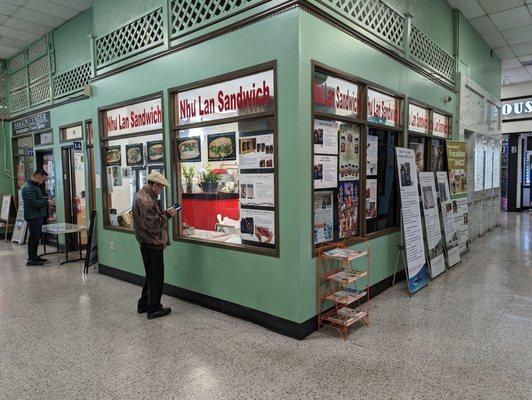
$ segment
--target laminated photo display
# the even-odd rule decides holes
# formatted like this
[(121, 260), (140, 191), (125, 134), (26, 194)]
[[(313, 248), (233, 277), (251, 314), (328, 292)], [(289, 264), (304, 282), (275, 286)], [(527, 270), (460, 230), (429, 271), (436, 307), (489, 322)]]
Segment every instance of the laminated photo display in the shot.
[(414, 150), (396, 147), (396, 157), (401, 204), (403, 237), (406, 253), (406, 267), (408, 288), (410, 293), (414, 293), (427, 285), (427, 270), (424, 241), (418, 190), (418, 181), (416, 172), (415, 157)]
[(443, 250), (443, 239), (441, 233), (440, 218), (438, 208), (436, 187), (433, 172), (419, 172), (419, 183), (421, 191), (423, 214), (423, 222), (425, 231), (426, 247), (429, 257), (429, 270), (432, 278), (436, 277), (445, 271), (445, 260)]
[(341, 182), (338, 188), (338, 211), (339, 233), (339, 237), (340, 239), (351, 236), (355, 236), (358, 232), (358, 218), (359, 196), (359, 184), (358, 180), (353, 182)]
[(378, 136), (368, 135), (367, 138), (366, 169), (366, 175), (369, 176), (377, 175), (378, 161)]
[(245, 134), (241, 134), (239, 140), (239, 166), (240, 170), (273, 170), (274, 166), (274, 135), (268, 131), (263, 131), (269, 133), (264, 133), (253, 135)]
[(339, 141), (340, 145), (339, 160), (339, 181), (350, 181), (359, 179), (359, 167), (360, 133), (360, 129), (358, 125), (342, 123), (339, 130)]
[(275, 211), (271, 210), (263, 210), (240, 208), (240, 236), (242, 240), (256, 242), (268, 245), (275, 245)]
[(377, 179), (367, 179), (366, 182), (366, 219), (377, 218)]
[(334, 238), (334, 216), (333, 205), (334, 191), (314, 191), (314, 200), (313, 204), (314, 210), (313, 239), (315, 245), (320, 243), (332, 241)]
[(458, 233), (456, 229), (453, 209), (453, 205), (450, 194), (447, 173), (443, 171), (436, 172), (436, 177), (438, 188), (438, 192), (440, 200), (441, 219), (443, 224), (443, 229), (447, 254), (447, 261), (449, 268), (450, 268), (460, 262), (460, 253), (458, 243)]
[(338, 183), (337, 174), (338, 176), (338, 160), (337, 156), (319, 155), (315, 155), (314, 158), (313, 174), (314, 184), (314, 189), (332, 188), (336, 188)]
[(322, 120), (316, 119), (314, 123), (314, 134), (313, 138), (314, 148), (314, 154), (323, 154), (334, 155), (338, 154), (338, 123), (335, 121)]
[(239, 174), (239, 197), (241, 205), (250, 206), (261, 206), (272, 207), (275, 205), (274, 186), (274, 174), (270, 173), (264, 174)]

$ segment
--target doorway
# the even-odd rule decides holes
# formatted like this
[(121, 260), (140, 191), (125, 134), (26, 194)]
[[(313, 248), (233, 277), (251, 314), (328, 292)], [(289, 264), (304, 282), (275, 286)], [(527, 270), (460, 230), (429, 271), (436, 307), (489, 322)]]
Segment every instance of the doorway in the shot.
[[(86, 162), (84, 153), (79, 151), (75, 151), (73, 147), (62, 147), (62, 154), (63, 187), (64, 191), (65, 222), (74, 224), (87, 225), (87, 200), (86, 179), (85, 175), (86, 167)], [(81, 245), (85, 246), (87, 242), (87, 237), (86, 232), (82, 232), (81, 237)]]

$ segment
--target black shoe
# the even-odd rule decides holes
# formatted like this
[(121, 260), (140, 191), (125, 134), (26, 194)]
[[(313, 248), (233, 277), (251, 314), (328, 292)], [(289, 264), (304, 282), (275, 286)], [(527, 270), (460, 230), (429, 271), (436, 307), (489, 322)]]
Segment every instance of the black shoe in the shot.
[(143, 306), (143, 307), (138, 306), (137, 311), (139, 314), (146, 313), (148, 311), (148, 307), (147, 306)]
[(27, 266), (40, 266), (44, 265), (44, 262), (39, 261), (38, 259), (33, 259), (35, 260), (28, 261), (26, 265)]
[(47, 263), (47, 259), (43, 258), (39, 256), (34, 260), (45, 263), (46, 261)]
[(148, 311), (147, 318), (149, 319), (153, 319), (166, 316), (167, 315), (171, 313), (171, 308), (167, 307), (163, 308), (161, 308), (154, 312), (150, 313)]

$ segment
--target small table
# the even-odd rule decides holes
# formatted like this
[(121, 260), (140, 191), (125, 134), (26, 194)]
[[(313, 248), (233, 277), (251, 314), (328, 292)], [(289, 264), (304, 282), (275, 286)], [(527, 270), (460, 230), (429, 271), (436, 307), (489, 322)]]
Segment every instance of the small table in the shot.
[[(57, 242), (59, 248), (59, 235), (64, 234), (65, 236), (65, 261), (61, 262), (60, 265), (64, 264), (83, 260), (81, 241), (81, 232), (87, 231), (87, 226), (83, 225), (74, 224), (66, 223), (56, 223), (52, 224), (43, 225), (41, 232), (57, 236)], [(71, 234), (78, 234), (79, 258), (70, 260), (68, 255), (69, 253), (68, 249), (69, 247), (69, 239)], [(53, 254), (51, 253), (46, 253), (46, 248), (44, 254)]]

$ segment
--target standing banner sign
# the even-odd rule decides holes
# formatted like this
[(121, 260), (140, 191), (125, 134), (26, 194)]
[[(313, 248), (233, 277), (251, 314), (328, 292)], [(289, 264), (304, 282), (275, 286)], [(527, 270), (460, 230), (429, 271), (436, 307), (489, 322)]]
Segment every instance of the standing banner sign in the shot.
[(403, 235), (406, 252), (406, 266), (408, 288), (411, 295), (427, 285), (427, 269), (420, 209), (415, 158), (414, 150), (396, 147), (396, 159), (401, 202), (402, 224)]
[(446, 141), (446, 145), (448, 166), (448, 172), (451, 196), (454, 198), (460, 196), (467, 195), (467, 170), (466, 143), (458, 141)]
[(451, 200), (447, 175), (444, 171), (436, 172), (437, 183), (440, 201), (441, 215), (445, 240), (445, 245), (447, 256), (447, 263), (450, 268), (459, 262), (460, 262), (460, 254), (458, 242), (458, 233), (455, 224), (455, 219), (453, 211), (453, 203)]
[(423, 219), (426, 241), (426, 248), (428, 252), (429, 270), (432, 280), (445, 271), (445, 258), (443, 252), (443, 241), (441, 233), (440, 219), (438, 209), (437, 195), (433, 172), (419, 172), (419, 182), (421, 190), (421, 194), (423, 207)]

